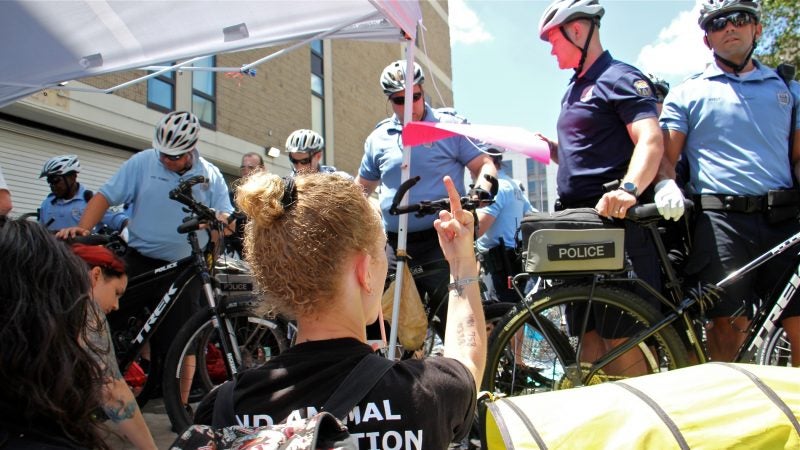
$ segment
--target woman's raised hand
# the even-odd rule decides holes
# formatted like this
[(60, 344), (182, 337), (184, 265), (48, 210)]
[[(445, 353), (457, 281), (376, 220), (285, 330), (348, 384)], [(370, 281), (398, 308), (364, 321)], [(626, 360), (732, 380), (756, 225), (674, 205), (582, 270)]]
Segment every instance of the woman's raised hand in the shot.
[(438, 233), (440, 245), (446, 258), (451, 264), (459, 259), (467, 257), (474, 260), (474, 218), (472, 212), (462, 210), (460, 196), (450, 176), (445, 176), (443, 181), (447, 190), (450, 202), (450, 211), (440, 211), (438, 219), (434, 221), (434, 226)]

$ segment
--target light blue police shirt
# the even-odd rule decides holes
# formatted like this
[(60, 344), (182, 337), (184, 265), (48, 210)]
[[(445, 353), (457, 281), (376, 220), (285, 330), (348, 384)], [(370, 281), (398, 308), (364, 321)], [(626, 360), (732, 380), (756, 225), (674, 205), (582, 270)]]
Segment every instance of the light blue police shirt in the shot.
[[(462, 196), (466, 194), (464, 179), (465, 167), (474, 159), (482, 155), (482, 151), (465, 137), (459, 135), (411, 148), (410, 165), (410, 177), (420, 176), (420, 181), (406, 193), (409, 205), (424, 200), (437, 200), (448, 197), (442, 180), (445, 175), (449, 175)], [(382, 181), (379, 197), (385, 231), (397, 233), (399, 226), (399, 217), (388, 213), (396, 191), (401, 183), (401, 168), (403, 159), (401, 134), (402, 126), (395, 115), (379, 123), (366, 140), (364, 147), (365, 151), (358, 171), (360, 177), (372, 181)], [(426, 104), (423, 122), (440, 122), (463, 123), (464, 119), (457, 116), (433, 109)], [(408, 218), (408, 232), (414, 232), (430, 229), (438, 215), (431, 215), (420, 218), (411, 213)]]
[[(708, 194), (765, 195), (769, 189), (789, 188), (793, 185), (789, 160), (788, 141), (792, 102), (800, 108), (800, 84), (792, 82), (793, 99), (786, 85), (774, 70), (754, 60), (756, 68), (749, 73), (737, 76), (723, 72), (716, 64), (709, 65), (704, 72), (691, 77), (670, 91), (665, 100), (659, 123), (663, 129), (677, 131), (687, 136), (682, 155), (687, 158), (691, 175), (688, 189), (691, 194)], [(800, 114), (792, 129), (800, 129)]]
[(478, 212), (493, 216), (495, 220), (491, 227), (475, 242), (479, 251), (487, 251), (499, 245), (501, 237), (506, 248), (515, 248), (516, 236), (523, 215), (532, 212), (533, 208), (529, 200), (516, 181), (510, 178), (503, 170), (498, 170), (498, 191), (493, 203), (486, 207), (480, 208)]
[[(187, 213), (183, 211), (183, 205), (169, 198), (168, 193), (182, 181), (201, 174), (208, 179), (207, 183), (196, 185), (191, 189), (195, 200), (219, 212), (231, 213), (233, 209), (230, 202), (228, 188), (218, 168), (200, 156), (197, 150), (193, 151), (194, 160), (193, 167), (183, 175), (170, 171), (161, 162), (155, 149), (149, 149), (137, 153), (122, 165), (117, 173), (105, 184), (99, 190), (106, 198), (111, 206), (126, 203), (132, 203), (129, 213), (129, 244), (145, 256), (168, 261), (173, 261), (189, 256), (191, 252), (186, 236), (177, 232), (177, 228), (182, 222)], [(207, 243), (208, 237), (206, 232), (200, 231), (198, 235), (201, 247)]]
[[(83, 185), (79, 183), (78, 189), (73, 197), (69, 199), (56, 198), (54, 194), (49, 194), (43, 201), (40, 207), (39, 214), (39, 222), (46, 226), (47, 230), (55, 232), (64, 228), (77, 226), (81, 218), (88, 203), (86, 199), (87, 195), (87, 191)], [(104, 225), (108, 227), (113, 231), (121, 231), (123, 223), (128, 219), (126, 213), (115, 211), (107, 210), (100, 222), (95, 228), (95, 230)]]

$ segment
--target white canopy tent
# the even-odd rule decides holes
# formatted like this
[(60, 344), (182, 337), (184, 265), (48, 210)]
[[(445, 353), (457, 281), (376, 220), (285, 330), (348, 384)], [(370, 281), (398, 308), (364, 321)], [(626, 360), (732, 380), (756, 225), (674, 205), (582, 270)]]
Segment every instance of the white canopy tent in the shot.
[[(0, 0), (0, 93), (0, 108), (40, 90), (54, 87), (87, 90), (63, 85), (68, 81), (132, 69), (157, 70), (136, 82), (165, 71), (190, 65), (194, 59), (221, 53), (294, 43), (291, 47), (239, 68), (224, 70), (247, 70), (281, 53), (315, 39), (333, 39), (338, 38), (407, 43), (407, 68), (413, 64), (417, 27), (422, 20), (418, 0), (252, 0), (248, 1), (86, 0)], [(396, 283), (395, 299), (389, 356), (394, 358), (401, 283)], [(405, 254), (407, 215), (400, 216), (398, 254)], [(403, 181), (409, 177), (410, 147), (405, 147)], [(405, 124), (411, 121), (410, 101), (404, 110)], [(97, 92), (110, 93), (133, 82), (130, 82)], [(399, 258), (397, 272), (401, 274), (406, 260)], [(153, 66), (174, 61), (184, 61), (174, 66)], [(406, 96), (411, 97), (413, 86), (407, 85)]]
[(415, 41), (417, 24), (422, 19), (418, 1), (398, 0), (275, 0), (246, 1), (72, 0), (54, 1), (8, 0), (0, 2), (0, 89), (0, 107), (40, 90), (71, 80), (227, 52), (279, 45), (318, 38), (344, 38), (390, 42)]

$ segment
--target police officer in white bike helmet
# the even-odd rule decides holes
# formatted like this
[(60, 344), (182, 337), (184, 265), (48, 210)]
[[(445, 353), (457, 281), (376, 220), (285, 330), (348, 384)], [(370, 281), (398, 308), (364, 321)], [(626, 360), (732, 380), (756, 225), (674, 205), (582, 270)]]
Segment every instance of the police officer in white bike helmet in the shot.
[(291, 133), (286, 141), (285, 148), (292, 166), (292, 176), (301, 173), (335, 173), (346, 178), (353, 178), (349, 174), (337, 170), (335, 167), (321, 164), (325, 147), (324, 138), (318, 133), (309, 129), (298, 129)]

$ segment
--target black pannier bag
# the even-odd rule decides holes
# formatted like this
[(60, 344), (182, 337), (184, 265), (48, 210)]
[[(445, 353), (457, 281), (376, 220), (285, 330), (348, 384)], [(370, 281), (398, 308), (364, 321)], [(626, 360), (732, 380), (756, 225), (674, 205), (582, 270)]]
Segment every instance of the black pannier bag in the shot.
[(524, 268), (527, 273), (540, 274), (609, 271), (621, 271), (624, 266), (624, 240), (625, 236), (623, 224), (600, 216), (591, 208), (575, 208), (552, 213), (541, 212), (528, 214), (521, 221), (520, 229), (522, 237)]

